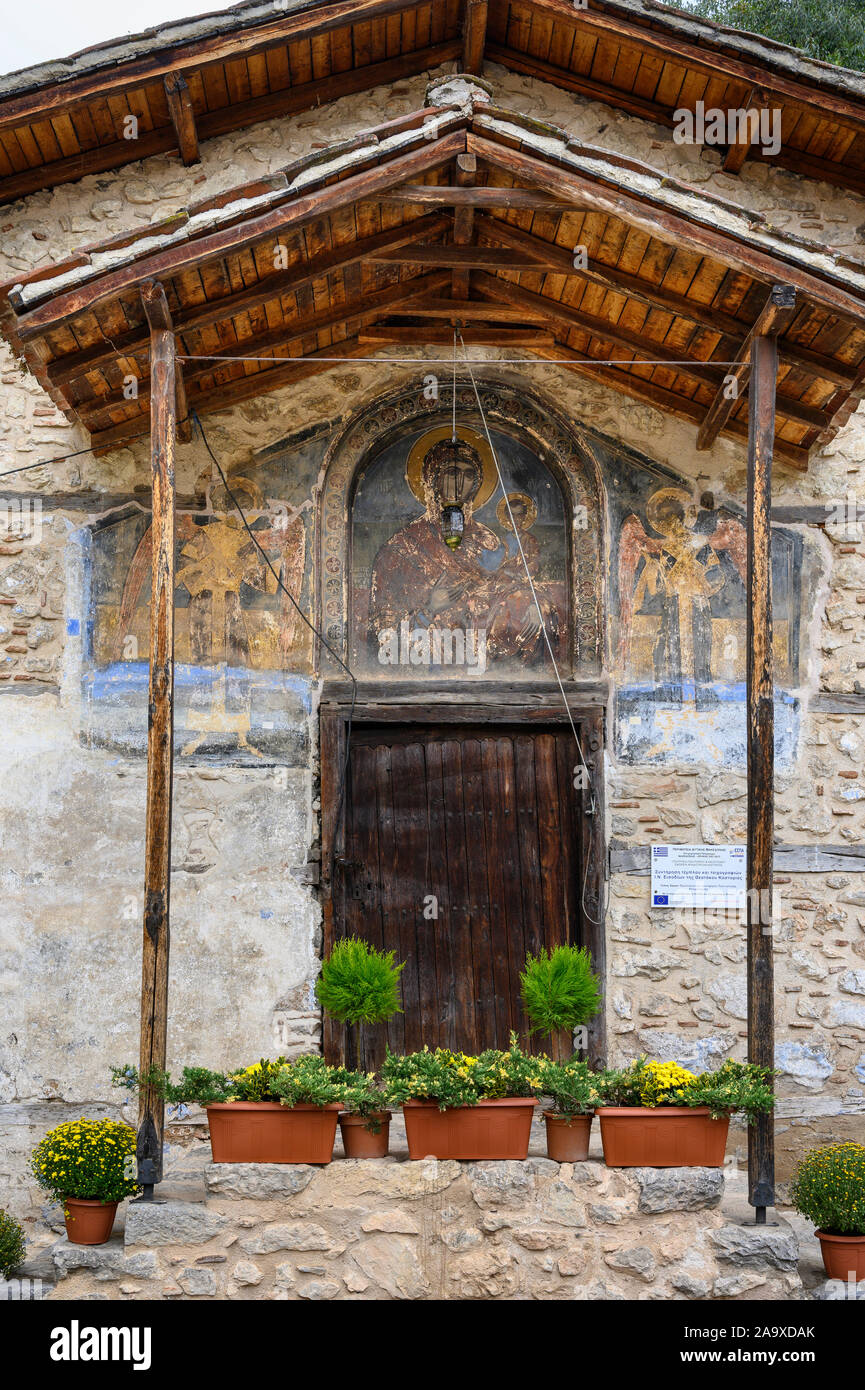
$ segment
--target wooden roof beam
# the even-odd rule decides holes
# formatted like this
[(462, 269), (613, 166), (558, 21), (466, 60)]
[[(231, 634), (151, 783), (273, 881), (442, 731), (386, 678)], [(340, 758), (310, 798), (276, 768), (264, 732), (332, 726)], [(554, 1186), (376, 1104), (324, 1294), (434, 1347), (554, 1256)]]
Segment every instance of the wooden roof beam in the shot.
[(227, 254), (238, 252), (282, 233), (289, 233), (354, 203), (371, 198), (375, 200), (401, 178), (431, 171), (449, 163), (465, 146), (465, 131), (457, 128), (402, 155), (323, 186), (311, 186), (288, 201), (259, 214), (197, 238), (181, 240), (171, 246), (131, 261), (48, 299), (16, 319), (15, 331), (23, 342), (65, 324), (96, 306), (151, 278), (164, 279)]
[[(453, 330), (447, 328), (429, 327), (426, 323), (413, 326), (383, 322), (361, 330), (358, 335), (359, 341), (370, 344), (414, 345), (420, 348), (430, 345), (453, 346)], [(556, 342), (553, 333), (536, 328), (517, 328), (497, 326), (485, 328), (481, 325), (472, 325), (461, 330), (462, 341), (468, 346), (522, 347), (534, 350), (542, 346), (552, 348)]]
[(181, 73), (172, 73), (164, 76), (163, 83), (169, 112), (183, 165), (189, 166), (200, 162), (199, 142), (192, 100), (186, 81)]
[(380, 194), (375, 200), (376, 204), (398, 205), (417, 204), (439, 207), (495, 208), (540, 211), (574, 211), (574, 203), (529, 188), (487, 187), (462, 187), (451, 185), (417, 184), (400, 184)]
[(467, 137), (467, 148), (492, 166), (558, 197), (571, 197), (573, 207), (588, 207), (631, 224), (655, 238), (673, 245), (683, 244), (770, 286), (781, 278), (818, 304), (857, 322), (865, 318), (865, 292), (857, 296), (837, 282), (823, 279), (804, 268), (707, 224), (690, 219), (683, 213), (646, 201), (622, 188), (597, 183), (576, 171), (502, 145), (470, 130)]
[[(784, 283), (773, 287), (757, 320), (742, 344), (737, 356), (735, 367), (727, 370), (724, 380), (704, 417), (697, 434), (697, 448), (702, 451), (710, 449), (718, 435), (732, 416), (750, 379), (752, 344), (757, 337), (777, 338), (789, 326), (796, 314), (798, 306), (795, 288)], [(792, 418), (786, 409), (783, 398), (778, 398), (777, 409)]]
[(487, 27), (488, 5), (487, 0), (465, 0), (463, 23), (463, 44), (462, 67), (466, 74), (480, 75), (483, 69)]
[(814, 100), (828, 113), (854, 125), (859, 131), (865, 127), (862, 103), (839, 92), (807, 85), (774, 71), (759, 70), (751, 59), (734, 57), (715, 47), (705, 47), (679, 37), (668, 28), (657, 30), (596, 9), (582, 8), (576, 13), (571, 0), (523, 0), (528, 9), (541, 11), (544, 18), (565, 22), (582, 31), (595, 30), (613, 40), (617, 39), (655, 55), (664, 63), (677, 62), (712, 77), (725, 76), (751, 86), (756, 77), (770, 97), (785, 97), (798, 103)]
[[(610, 321), (529, 291), (513, 282), (480, 273), (474, 277), (475, 288), (497, 299), (503, 300), (527, 315), (534, 313), (542, 318), (560, 323), (568, 329), (578, 329), (631, 353), (636, 357), (663, 364), (668, 361), (672, 370), (712, 387), (720, 394), (727, 379), (727, 369), (697, 358), (683, 360), (686, 355), (681, 349), (671, 349), (647, 336), (620, 329)], [(811, 428), (825, 428), (827, 420), (826, 414), (786, 397), (778, 396), (778, 411), (788, 419)]]
[[(439, 214), (419, 218), (398, 227), (326, 252), (308, 261), (302, 261), (284, 271), (275, 271), (238, 293), (180, 310), (174, 315), (175, 332), (183, 334), (213, 326), (307, 287), (332, 272), (342, 270), (363, 261), (385, 259), (389, 251), (399, 257), (399, 249), (418, 235), (432, 236), (451, 225), (446, 215)], [(146, 328), (141, 327), (72, 354), (68, 354), (47, 365), (46, 374), (53, 385), (62, 386), (91, 372), (110, 366), (123, 357), (135, 357), (147, 350), (149, 336)], [(436, 266), (436, 261), (420, 259), (406, 263)]]
[[(307, 356), (304, 361), (279, 363), (268, 369), (250, 374), (207, 391), (190, 392), (189, 408), (201, 415), (228, 408), (236, 404), (332, 369), (335, 365), (331, 359), (335, 356), (352, 358), (365, 356), (367, 349), (355, 338), (351, 338)], [(146, 415), (139, 414), (128, 420), (91, 433), (91, 451), (95, 454), (104, 454), (147, 432)]]
[[(575, 360), (571, 351), (557, 344), (553, 349), (538, 347), (538, 355), (548, 360), (555, 360), (603, 384), (688, 422), (698, 424), (704, 411), (701, 406), (656, 384), (614, 367), (590, 364)], [(775, 439), (774, 455), (799, 471), (807, 471), (809, 454), (806, 447)], [(748, 426), (737, 420), (730, 420), (725, 431), (739, 439), (748, 440)]]
[[(415, 312), (410, 306), (414, 300), (446, 287), (450, 280), (449, 272), (443, 271), (393, 284), (377, 294), (366, 296), (360, 305), (345, 304), (324, 309), (306, 318), (271, 329), (263, 333), (220, 348), (198, 361), (193, 357), (186, 357), (186, 380), (190, 392), (221, 366), (231, 365), (231, 358), (253, 357), (288, 348), (304, 338), (339, 327), (351, 329), (381, 315), (405, 307), (405, 312)], [(125, 404), (122, 396), (103, 396), (80, 402), (74, 408), (86, 415), (92, 423), (101, 423), (110, 418), (110, 412)], [(138, 392), (137, 401), (144, 402), (147, 398), (147, 388)]]
[(270, 23), (231, 30), (223, 34), (179, 44), (156, 54), (146, 53), (139, 58), (48, 85), (0, 101), (0, 130), (25, 122), (52, 118), (89, 98), (106, 98), (127, 90), (132, 90), (175, 71), (194, 71), (202, 65), (228, 61), (298, 40), (308, 41), (341, 28), (368, 23), (427, 5), (430, 0), (336, 0), (316, 7), (304, 5), (292, 13), (278, 13)]
[[(740, 341), (748, 326), (713, 305), (703, 305), (669, 289), (605, 263), (589, 258), (585, 268), (575, 271), (571, 253), (564, 247), (548, 242), (498, 218), (484, 217), (478, 223), (478, 233), (535, 257), (538, 273), (579, 276), (590, 282), (635, 299), (651, 309), (667, 311), (712, 332)], [(846, 389), (852, 388), (857, 376), (857, 369), (851, 368), (801, 346), (779, 342), (779, 356), (784, 363)]]
[[(674, 116), (671, 108), (580, 73), (575, 73), (507, 47), (489, 44), (486, 51), (489, 61), (499, 63), (513, 71), (544, 81), (638, 117), (668, 127), (674, 126)], [(749, 158), (767, 161), (804, 176), (831, 182), (865, 195), (865, 176), (859, 170), (837, 162), (809, 155), (785, 146), (775, 155), (766, 154), (757, 146), (750, 146)], [(806, 95), (799, 97), (799, 101), (809, 101)]]
[[(723, 172), (737, 174), (741, 171), (752, 149), (751, 128), (746, 119), (738, 131), (739, 138), (729, 145), (722, 163)], [(759, 107), (754, 108), (755, 89), (751, 88), (741, 108), (747, 113), (754, 109), (759, 117)], [(745, 134), (749, 135), (747, 139), (743, 138)]]

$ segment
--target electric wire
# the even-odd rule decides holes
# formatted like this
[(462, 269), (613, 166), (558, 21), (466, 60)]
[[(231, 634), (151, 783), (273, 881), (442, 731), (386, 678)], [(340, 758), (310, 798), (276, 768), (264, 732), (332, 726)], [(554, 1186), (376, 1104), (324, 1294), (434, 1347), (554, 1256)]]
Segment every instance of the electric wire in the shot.
[(358, 687), (358, 682), (351, 668), (338, 654), (315, 624), (306, 615), (285, 584), (258, 540), (208, 440), (200, 419), (193, 409), (189, 414), (199, 430), (206, 450), (217, 470), (225, 490), (253, 543), (276, 581), (279, 588), (287, 597), (303, 621), (337, 663), (347, 674), (352, 684), (352, 695), (346, 725), (344, 754), (340, 774), (335, 815), (332, 829), (329, 875), (332, 885), (336, 853), (336, 847), (345, 801), (347, 777), (351, 747), (351, 737)]
[[(526, 575), (567, 717), (587, 780), (591, 795), (590, 816), (594, 816), (598, 809), (594, 783), (588, 767), (564, 687), (534, 583), (519, 535), (519, 529), (514, 518), (478, 389), (471, 367), (464, 359), (472, 385), (478, 410), (491, 454), (509, 519)], [(604, 903), (600, 918), (594, 918), (588, 910), (585, 899), (586, 889), (592, 854), (586, 856), (586, 862), (582, 888), (581, 902), (584, 913), (594, 925), (602, 926), (606, 917), (608, 902)], [(465, 351), (461, 330), (456, 327), (454, 331), (454, 350), (456, 355), (457, 335)]]

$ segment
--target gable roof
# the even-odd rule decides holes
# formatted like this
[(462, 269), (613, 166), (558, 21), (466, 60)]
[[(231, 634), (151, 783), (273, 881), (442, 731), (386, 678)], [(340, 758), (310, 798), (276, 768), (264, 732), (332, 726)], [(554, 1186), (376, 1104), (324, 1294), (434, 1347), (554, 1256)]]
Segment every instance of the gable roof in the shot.
[[(771, 323), (780, 334), (777, 455), (802, 468), (813, 445), (826, 442), (855, 408), (865, 381), (865, 264), (771, 227), (764, 218), (664, 176), (647, 165), (575, 142), (559, 130), (496, 107), (481, 87), (458, 78), (431, 88), (432, 105), (289, 165), (280, 173), (190, 208), (169, 220), (102, 243), (0, 288), (0, 327), (65, 413), (90, 429), (94, 448), (106, 449), (148, 430), (149, 335), (140, 288), (157, 279), (165, 289), (181, 356), (187, 405), (200, 412), (222, 408), (330, 368), (335, 358), (364, 357), (389, 344), (451, 344), (457, 320), (467, 341), (515, 346), (549, 358), (697, 425), (699, 447), (708, 447), (720, 432), (741, 440), (747, 436), (747, 393), (728, 400), (723, 387), (730, 373), (747, 382), (749, 335)], [(123, 390), (134, 379), (137, 396)]]
[[(278, 6), (249, 0), (229, 10), (179, 22), (0, 78), (0, 202), (13, 199), (156, 154), (179, 152), (185, 163), (194, 163), (202, 140), (422, 73), (455, 59), (467, 72), (479, 74), (488, 60), (661, 124), (672, 125), (675, 111), (703, 105), (733, 110), (767, 105), (782, 111), (783, 145), (777, 156), (735, 143), (725, 154), (725, 168), (737, 173), (746, 157), (769, 159), (783, 167), (865, 193), (865, 75), (818, 62), (768, 39), (728, 29), (645, 0), (588, 0), (589, 8), (576, 10), (571, 0), (286, 0)], [(131, 115), (138, 121), (134, 138), (129, 137)]]

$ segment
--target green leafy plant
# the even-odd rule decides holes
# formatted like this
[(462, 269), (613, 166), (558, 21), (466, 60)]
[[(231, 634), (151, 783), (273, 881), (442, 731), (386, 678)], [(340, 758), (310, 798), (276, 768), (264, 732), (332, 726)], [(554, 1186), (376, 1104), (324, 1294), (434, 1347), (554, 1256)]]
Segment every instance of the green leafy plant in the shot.
[(104, 1203), (119, 1201), (138, 1192), (135, 1131), (125, 1123), (109, 1120), (89, 1120), (83, 1119), (58, 1126), (46, 1135), (31, 1155), (31, 1169), (40, 1185), (59, 1201), (71, 1198), (98, 1200)]
[(273, 1078), (272, 1087), (274, 1095), (284, 1105), (292, 1107), (298, 1104), (310, 1104), (321, 1106), (336, 1102), (344, 1103), (352, 1084), (350, 1078), (356, 1075), (343, 1068), (328, 1065), (320, 1055), (303, 1055), (290, 1062), (284, 1062)]
[(828, 1235), (865, 1236), (865, 1146), (851, 1142), (844, 1142), (818, 1148), (807, 1153), (800, 1163), (791, 1188), (791, 1201), (796, 1210), (813, 1221), (817, 1229)]
[(361, 1030), (363, 1026), (383, 1023), (401, 1010), (399, 981), (406, 962), (394, 965), (394, 951), (382, 952), (358, 937), (347, 937), (335, 943), (329, 955), (324, 961), (315, 988), (316, 996), (325, 1012), (355, 1030), (355, 1054), (359, 1061), (361, 1054)]
[(382, 1127), (380, 1115), (388, 1109), (388, 1094), (379, 1086), (374, 1072), (365, 1073), (336, 1067), (337, 1081), (343, 1088), (341, 1097), (345, 1110), (362, 1117), (366, 1120), (365, 1128), (371, 1133), (378, 1134)]
[(543, 1056), (535, 1059), (542, 1094), (552, 1099), (554, 1112), (569, 1118), (592, 1113), (603, 1102), (598, 1075), (590, 1070), (586, 1062), (576, 1058), (566, 1062), (556, 1062)]
[(0, 1275), (8, 1280), (24, 1261), (26, 1250), (25, 1240), (22, 1228), (16, 1220), (4, 1210), (0, 1209)]
[(694, 1074), (672, 1062), (649, 1061), (642, 1055), (627, 1068), (599, 1073), (597, 1079), (604, 1105), (654, 1108), (659, 1106), (708, 1107), (714, 1119), (740, 1111), (750, 1123), (758, 1114), (771, 1112), (775, 1102), (772, 1086), (773, 1069), (727, 1059), (717, 1071)]
[(457, 1106), (475, 1105), (481, 1100), (536, 1095), (541, 1088), (539, 1059), (524, 1053), (518, 1045), (516, 1034), (512, 1033), (508, 1051), (488, 1050), (475, 1057), (441, 1048), (431, 1051), (427, 1048), (405, 1056), (398, 1056), (388, 1051), (381, 1071), (390, 1103), (401, 1105), (408, 1100), (428, 1100), (437, 1102), (440, 1111)]
[(555, 1047), (555, 1034), (562, 1030), (572, 1031), (592, 1018), (601, 1007), (600, 981), (593, 971), (591, 957), (584, 949), (562, 944), (549, 951), (542, 949), (537, 956), (527, 955), (525, 970), (520, 974), (522, 1001), (533, 1032), (542, 1032), (550, 1035), (551, 1047)]

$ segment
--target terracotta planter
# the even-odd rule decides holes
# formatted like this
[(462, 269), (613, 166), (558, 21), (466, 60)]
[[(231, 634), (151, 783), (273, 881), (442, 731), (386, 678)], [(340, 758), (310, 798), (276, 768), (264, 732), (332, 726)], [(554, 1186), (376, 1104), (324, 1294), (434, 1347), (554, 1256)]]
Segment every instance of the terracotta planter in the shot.
[(558, 1162), (579, 1162), (587, 1159), (593, 1114), (575, 1116), (570, 1119), (561, 1114), (551, 1111), (543, 1111), (546, 1127), (548, 1157)]
[(67, 1197), (64, 1201), (64, 1212), (67, 1236), (70, 1243), (82, 1245), (100, 1245), (107, 1242), (111, 1234), (118, 1205), (117, 1201), (104, 1203), (94, 1199), (82, 1199)]
[(332, 1158), (338, 1112), (342, 1106), (337, 1102), (320, 1107), (309, 1104), (299, 1104), (289, 1108), (277, 1102), (236, 1102), (207, 1105), (213, 1163), (279, 1163), (328, 1164)]
[(605, 1162), (612, 1167), (646, 1166), (651, 1167), (704, 1166), (723, 1167), (730, 1116), (712, 1120), (709, 1108), (695, 1108), (666, 1106), (654, 1108), (630, 1107), (602, 1107), (598, 1109)]
[(533, 1111), (538, 1102), (533, 1098), (507, 1098), (498, 1100), (482, 1100), (475, 1106), (462, 1106), (440, 1111), (436, 1102), (408, 1101), (403, 1106), (410, 1159), (417, 1160), (432, 1156), (441, 1159), (476, 1160), (527, 1159)]
[(824, 1267), (829, 1278), (839, 1280), (846, 1283), (851, 1277), (857, 1282), (865, 1279), (865, 1235), (850, 1236), (827, 1234), (818, 1229), (815, 1233), (820, 1241)]
[[(348, 1112), (341, 1113), (338, 1117), (346, 1159), (364, 1159), (381, 1158), (387, 1156), (389, 1148), (389, 1128), (391, 1116), (391, 1111), (383, 1111), (366, 1117)], [(376, 1133), (367, 1127), (371, 1121), (378, 1121), (379, 1127)]]

